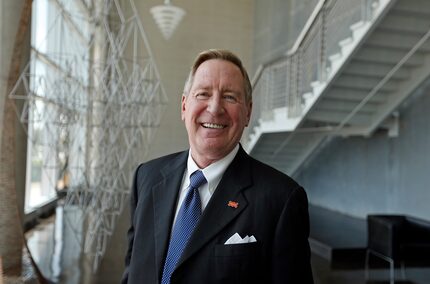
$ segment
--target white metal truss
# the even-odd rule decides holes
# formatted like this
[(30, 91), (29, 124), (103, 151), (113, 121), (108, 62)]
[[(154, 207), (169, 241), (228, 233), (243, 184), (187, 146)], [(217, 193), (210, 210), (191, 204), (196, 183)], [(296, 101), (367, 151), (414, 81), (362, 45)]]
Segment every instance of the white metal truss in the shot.
[(42, 179), (49, 180), (48, 184), (53, 187), (67, 187), (67, 196), (65, 200), (65, 208), (81, 209), (82, 217), (79, 226), (84, 226), (85, 237), (82, 243), (83, 250), (93, 263), (93, 271), (97, 270), (115, 226), (115, 220), (122, 210), (130, 189), (133, 170), (145, 154), (155, 130), (159, 125), (167, 100), (147, 38), (133, 1), (103, 0), (87, 1), (45, 0), (45, 13), (52, 16), (46, 22), (44, 40), (33, 40), (31, 58), (10, 95), (14, 99), (23, 101), (23, 111), (19, 114), (21, 122), (28, 126), (28, 140), (34, 149), (43, 149)]

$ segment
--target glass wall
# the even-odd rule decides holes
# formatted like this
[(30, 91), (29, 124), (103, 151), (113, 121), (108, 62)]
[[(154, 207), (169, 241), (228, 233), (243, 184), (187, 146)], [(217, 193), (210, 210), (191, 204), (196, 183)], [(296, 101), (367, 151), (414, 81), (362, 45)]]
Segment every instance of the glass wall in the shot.
[[(79, 167), (84, 161), (72, 157), (67, 153), (73, 153), (72, 148), (77, 153), (85, 152), (85, 127), (83, 111), (86, 107), (88, 78), (90, 45), (91, 38), (89, 34), (89, 20), (78, 21), (89, 18), (83, 12), (88, 8), (85, 1), (59, 1), (35, 0), (33, 4), (32, 21), (31, 59), (26, 69), (27, 97), (28, 143), (25, 212), (27, 213), (56, 198), (58, 191), (67, 188), (70, 182), (68, 169), (72, 167)], [(79, 179), (79, 175), (74, 175), (75, 180)], [(76, 157), (81, 157), (78, 153)]]

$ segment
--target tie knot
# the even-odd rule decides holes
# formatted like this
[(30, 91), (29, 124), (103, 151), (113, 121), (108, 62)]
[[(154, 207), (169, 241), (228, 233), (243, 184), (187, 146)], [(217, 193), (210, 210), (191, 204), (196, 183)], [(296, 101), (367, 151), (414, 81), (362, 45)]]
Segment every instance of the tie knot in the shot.
[(206, 183), (207, 181), (202, 171), (200, 170), (198, 170), (194, 172), (190, 175), (190, 187), (198, 189), (196, 188), (198, 188), (202, 185)]

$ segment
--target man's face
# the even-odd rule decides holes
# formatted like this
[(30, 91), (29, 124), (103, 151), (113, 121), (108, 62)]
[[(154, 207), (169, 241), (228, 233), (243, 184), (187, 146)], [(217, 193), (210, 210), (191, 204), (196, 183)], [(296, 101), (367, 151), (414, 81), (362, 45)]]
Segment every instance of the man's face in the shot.
[(196, 71), (193, 82), (188, 95), (182, 97), (182, 108), (181, 115), (186, 127), (193, 158), (200, 167), (205, 167), (227, 155), (237, 144), (241, 137), (244, 127), (247, 126), (250, 118), (252, 103), (245, 100), (244, 85), (244, 79), (238, 67), (232, 63), (224, 60), (217, 59), (214, 59), (203, 62)]

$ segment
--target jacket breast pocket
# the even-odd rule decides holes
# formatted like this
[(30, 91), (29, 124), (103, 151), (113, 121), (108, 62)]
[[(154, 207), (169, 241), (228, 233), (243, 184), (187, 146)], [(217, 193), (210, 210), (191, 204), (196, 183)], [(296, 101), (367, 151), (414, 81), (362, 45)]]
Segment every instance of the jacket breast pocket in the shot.
[(260, 262), (261, 258), (261, 244), (257, 242), (252, 243), (223, 245), (225, 244), (216, 245), (214, 248), (213, 261), (215, 275), (212, 276), (216, 279), (216, 283), (258, 283), (258, 279), (260, 272), (261, 266)]

